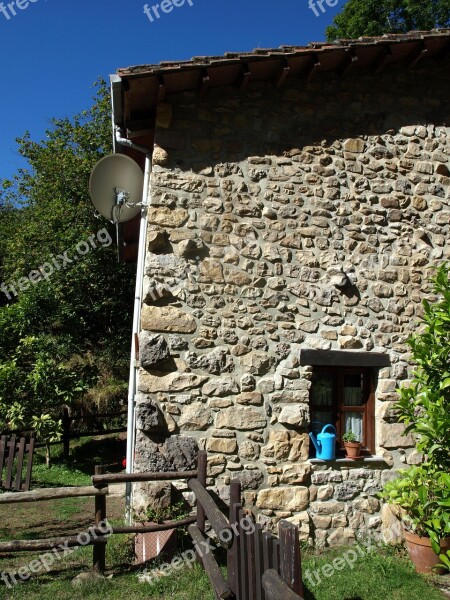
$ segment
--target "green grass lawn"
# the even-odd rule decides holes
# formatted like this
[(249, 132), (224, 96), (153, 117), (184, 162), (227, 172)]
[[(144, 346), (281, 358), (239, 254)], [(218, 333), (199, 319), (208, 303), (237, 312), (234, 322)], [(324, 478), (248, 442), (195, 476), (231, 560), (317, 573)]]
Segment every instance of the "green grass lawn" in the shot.
[[(85, 598), (95, 600), (115, 599), (194, 600), (213, 600), (214, 596), (205, 573), (196, 565), (191, 569), (185, 569), (167, 577), (162, 577), (152, 584), (140, 583), (137, 576), (139, 571), (130, 566), (125, 566), (123, 561), (129, 558), (127, 544), (117, 536), (109, 547), (107, 561), (110, 568), (115, 565), (104, 581), (84, 584), (81, 588), (74, 588), (71, 582), (72, 578), (83, 570), (81, 565), (74, 566), (61, 564), (58, 571), (36, 577), (34, 581), (19, 585), (9, 590), (0, 587), (1, 598), (7, 600), (43, 599), (56, 600)], [(406, 558), (392, 554), (392, 550), (385, 550), (370, 555), (356, 564), (354, 569), (342, 570), (318, 585), (312, 586), (306, 581), (306, 589), (305, 600), (441, 600), (449, 598), (431, 584), (430, 579), (416, 574)], [(303, 559), (303, 573), (316, 571), (344, 554), (345, 548), (319, 553), (305, 553)], [(90, 549), (82, 549), (77, 561), (86, 562), (87, 568), (90, 561)], [(1, 570), (4, 561), (0, 561)]]
[[(54, 563), (50, 571), (37, 574), (30, 580), (9, 588), (0, 580), (0, 600), (50, 600), (81, 599), (104, 600), (108, 599), (199, 600), (213, 600), (214, 596), (205, 573), (196, 565), (191, 569), (184, 569), (150, 583), (140, 583), (138, 576), (141, 570), (133, 564), (132, 536), (114, 535), (108, 540), (106, 562), (107, 566), (106, 579), (75, 588), (72, 583), (73, 577), (90, 570), (92, 563), (92, 547), (79, 548), (69, 556)], [(450, 598), (436, 587), (437, 580), (450, 591), (450, 576), (428, 578), (417, 575), (403, 551), (383, 548), (359, 557), (351, 569), (348, 565), (326, 577), (325, 573), (330, 573), (329, 565), (343, 556), (347, 549), (338, 548), (322, 551), (304, 550), (302, 567), (306, 589), (305, 600), (444, 600)], [(0, 506), (0, 540), (35, 539), (70, 535), (87, 529), (93, 522), (93, 498), (70, 498), (37, 503)], [(110, 462), (121, 450), (114, 440), (109, 442), (110, 456), (100, 441), (86, 439), (78, 442), (73, 449), (70, 464), (64, 464), (58, 451), (54, 453), (54, 465), (49, 471), (43, 463), (43, 455), (39, 455), (33, 473), (33, 487), (45, 487), (89, 484), (94, 464)], [(15, 572), (40, 555), (28, 553), (0, 554), (0, 572)], [(112, 497), (107, 500), (108, 518), (113, 525), (123, 524), (124, 498)]]

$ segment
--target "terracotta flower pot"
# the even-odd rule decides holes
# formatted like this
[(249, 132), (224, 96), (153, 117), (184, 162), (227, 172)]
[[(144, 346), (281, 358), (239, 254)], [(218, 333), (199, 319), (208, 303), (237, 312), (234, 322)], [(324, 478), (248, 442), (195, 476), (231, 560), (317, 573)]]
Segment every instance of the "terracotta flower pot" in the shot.
[[(430, 539), (426, 537), (422, 537), (410, 532), (404, 531), (404, 538), (405, 538), (410, 558), (414, 565), (417, 572), (420, 573), (432, 573), (443, 574), (446, 572), (445, 568), (434, 569), (433, 567), (440, 565), (442, 563), (438, 556), (433, 552)], [(441, 543), (440, 547), (442, 552), (450, 551), (450, 538), (445, 538)]]
[(361, 449), (361, 442), (344, 442), (344, 446), (346, 451), (346, 454), (347, 458), (353, 459), (358, 458), (360, 457)]

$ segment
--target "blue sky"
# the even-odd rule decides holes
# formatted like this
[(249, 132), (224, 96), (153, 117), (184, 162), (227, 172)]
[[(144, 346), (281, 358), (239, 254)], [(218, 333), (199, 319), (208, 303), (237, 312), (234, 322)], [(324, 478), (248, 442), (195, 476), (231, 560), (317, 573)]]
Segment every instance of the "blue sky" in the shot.
[[(156, 10), (161, 17), (152, 21), (144, 14), (144, 0), (15, 0), (22, 9), (7, 6), (12, 0), (5, 0), (3, 13), (0, 6), (1, 89), (0, 98), (0, 179), (9, 177), (24, 164), (18, 154), (15, 139), (29, 129), (33, 140), (41, 140), (51, 117), (69, 117), (90, 106), (93, 93), (92, 84), (100, 76), (106, 78), (119, 67), (177, 59), (188, 59), (195, 55), (222, 54), (227, 51), (246, 51), (259, 47), (277, 47), (283, 44), (301, 45), (323, 40), (326, 26), (330, 24), (334, 15), (342, 10), (345, 0), (338, 0), (335, 8), (325, 5), (326, 11), (318, 17), (308, 6), (308, 0), (191, 0), (167, 13)], [(149, 9), (163, 0), (150, 0)], [(183, 0), (175, 0), (179, 6)]]

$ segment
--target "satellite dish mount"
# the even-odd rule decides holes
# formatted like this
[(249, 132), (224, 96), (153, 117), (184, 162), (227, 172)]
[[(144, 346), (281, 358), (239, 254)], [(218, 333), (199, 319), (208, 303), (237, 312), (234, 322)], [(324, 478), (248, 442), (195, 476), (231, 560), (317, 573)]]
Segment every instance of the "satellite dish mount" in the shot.
[(135, 217), (145, 205), (142, 200), (143, 192), (144, 175), (136, 162), (128, 156), (120, 154), (113, 154), (100, 159), (93, 168), (90, 176), (89, 189), (92, 203), (101, 215), (115, 224), (128, 221)]

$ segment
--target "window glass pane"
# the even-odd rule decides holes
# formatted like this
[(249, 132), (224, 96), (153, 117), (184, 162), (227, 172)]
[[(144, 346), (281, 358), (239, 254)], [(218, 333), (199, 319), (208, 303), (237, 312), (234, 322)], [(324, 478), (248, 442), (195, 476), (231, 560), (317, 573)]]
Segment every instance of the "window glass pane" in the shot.
[(333, 407), (333, 376), (328, 374), (315, 374), (312, 381), (311, 398), (313, 405), (318, 406), (326, 406)]
[(363, 417), (362, 413), (356, 412), (344, 412), (344, 433), (351, 431), (356, 435), (358, 441), (364, 442), (363, 437)]
[(332, 411), (321, 411), (315, 413), (313, 417), (313, 421), (311, 423), (311, 431), (316, 434), (320, 433), (325, 425), (329, 424), (336, 425), (333, 421), (333, 415)]
[(363, 403), (363, 374), (344, 374), (344, 395), (343, 400), (345, 406), (361, 406)]

